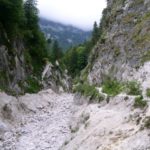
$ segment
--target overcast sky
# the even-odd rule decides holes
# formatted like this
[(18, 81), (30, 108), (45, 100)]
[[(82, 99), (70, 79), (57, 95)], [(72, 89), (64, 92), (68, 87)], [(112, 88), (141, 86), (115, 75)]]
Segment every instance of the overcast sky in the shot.
[(38, 0), (38, 7), (40, 11), (40, 16), (44, 17), (47, 19), (55, 21), (66, 24), (70, 24), (83, 29), (87, 30), (92, 29), (94, 21), (96, 21), (99, 23), (102, 11), (106, 6), (106, 0)]

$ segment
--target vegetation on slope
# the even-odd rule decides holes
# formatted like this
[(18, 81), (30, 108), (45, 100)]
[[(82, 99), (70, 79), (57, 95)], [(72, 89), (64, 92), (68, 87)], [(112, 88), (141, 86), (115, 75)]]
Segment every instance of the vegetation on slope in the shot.
[(67, 68), (72, 77), (75, 78), (76, 76), (80, 76), (81, 71), (86, 67), (88, 63), (89, 55), (92, 49), (95, 45), (99, 39), (100, 35), (99, 34), (99, 28), (96, 22), (95, 22), (93, 26), (92, 36), (90, 40), (85, 42), (84, 43), (74, 47), (72, 47), (65, 53), (63, 59), (62, 57), (62, 61)]
[(0, 3), (0, 12), (1, 10), (0, 17), (0, 29), (7, 33), (7, 39), (3, 37), (1, 37), (0, 45), (5, 45), (7, 46), (9, 51), (9, 55), (12, 55), (18, 52), (17, 51), (14, 47), (13, 45), (15, 40), (18, 39), (22, 39), (25, 44), (25, 53), (24, 51), (26, 61), (28, 66), (29, 65), (33, 66), (33, 70), (36, 74), (40, 72), (43, 64), (43, 58), (47, 56), (46, 47), (46, 41), (43, 34), (42, 33), (39, 28), (38, 23), (38, 11), (36, 7), (36, 0), (28, 0), (24, 2), (21, 0), (1, 0)]
[(91, 85), (87, 83), (78, 83), (74, 88), (74, 92), (76, 92), (80, 93), (86, 97), (88, 97), (90, 101), (91, 102), (95, 101), (98, 102), (102, 102), (100, 101), (104, 100), (104, 96), (100, 94), (98, 90), (96, 89), (94, 85)]

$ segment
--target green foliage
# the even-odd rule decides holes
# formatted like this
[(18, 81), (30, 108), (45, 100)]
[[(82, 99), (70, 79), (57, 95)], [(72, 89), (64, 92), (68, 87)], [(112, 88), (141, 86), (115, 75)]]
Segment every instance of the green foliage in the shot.
[(141, 95), (141, 93), (140, 84), (135, 81), (131, 81), (127, 83), (126, 84), (127, 94), (130, 95)]
[(113, 16), (110, 15), (111, 9), (110, 8), (106, 8), (103, 10), (103, 14), (100, 22), (99, 29), (99, 38), (101, 43), (104, 44), (106, 39), (105, 29), (107, 29), (111, 23), (112, 21)]
[(122, 84), (119, 82), (115, 80), (109, 79), (107, 81), (106, 79), (103, 83), (102, 87), (102, 91), (110, 96), (115, 96), (122, 92), (123, 90), (123, 84)]
[(146, 91), (147, 98), (148, 97), (150, 97), (150, 89), (149, 87)]
[(36, 93), (41, 90), (41, 86), (36, 78), (32, 77), (28, 77), (26, 81), (27, 83), (27, 87), (25, 87), (25, 92), (30, 93)]
[(98, 41), (100, 36), (99, 33), (99, 29), (97, 23), (98, 22), (94, 22), (93, 30), (92, 35), (92, 44), (95, 45), (97, 41)]
[[(105, 26), (108, 25), (106, 20), (108, 20), (107, 15), (107, 14), (109, 11), (109, 9), (105, 9), (103, 13), (103, 19), (102, 19), (99, 27), (97, 24), (97, 22), (94, 22), (92, 34), (91, 40), (87, 41), (83, 44), (72, 48), (67, 51), (63, 58), (63, 61), (73, 78), (77, 75), (80, 75), (81, 71), (88, 65), (88, 58), (89, 60), (91, 65), (94, 62), (92, 61), (96, 59), (98, 55), (98, 51), (91, 56), (90, 59), (89, 59), (89, 55), (91, 51), (95, 45), (99, 40), (100, 38), (101, 42), (105, 43), (106, 32), (103, 31), (103, 27), (107, 27)], [(116, 55), (119, 55), (119, 53), (117, 50)]]
[(0, 71), (0, 90), (5, 91), (7, 88), (7, 79), (6, 72), (4, 71)]
[[(41, 30), (33, 30), (32, 32), (32, 36), (28, 35), (25, 35), (25, 39), (26, 45), (28, 48), (29, 49), (28, 52), (31, 58), (30, 61), (31, 59), (31, 64), (33, 67), (33, 69), (34, 73), (38, 74), (42, 71), (41, 70), (44, 63), (43, 60), (46, 56), (47, 57), (46, 45), (46, 41), (44, 35), (39, 31)], [(28, 61), (27, 59), (26, 61)]]
[(150, 61), (150, 50), (146, 52), (141, 59), (141, 63), (143, 64), (148, 61)]
[(4, 29), (5, 29), (10, 40), (13, 40), (11, 39), (15, 37), (14, 36), (18, 33), (17, 31), (19, 27), (19, 26), (21, 23), (23, 16), (23, 1), (21, 0), (0, 0), (0, 21), (2, 24)]
[(54, 63), (56, 60), (60, 60), (62, 58), (63, 54), (63, 53), (60, 47), (59, 46), (58, 42), (56, 40), (52, 43), (52, 47), (50, 51), (51, 51), (50, 54), (50, 61)]
[(66, 65), (69, 72), (72, 76), (72, 77), (76, 77), (74, 76), (79, 75), (81, 70), (85, 68), (87, 64), (88, 54), (87, 50), (85, 46), (83, 46), (79, 45), (81, 46), (71, 48), (71, 49), (67, 51), (62, 60), (65, 65)]
[[(43, 60), (47, 56), (46, 45), (47, 44), (44, 36), (40, 30), (38, 23), (38, 11), (36, 7), (36, 0), (26, 0), (24, 3), (23, 0), (0, 0), (0, 44), (6, 46), (8, 50), (8, 54), (10, 57), (10, 67), (13, 67), (12, 68), (16, 65), (14, 59), (15, 55), (24, 55), (25, 61), (25, 68), (27, 72), (27, 74), (30, 73), (34, 74), (38, 77), (41, 73), (42, 67), (44, 63)], [(39, 90), (39, 86), (37, 82), (33, 79), (27, 79), (28, 86), (27, 91), (31, 92), (35, 92)], [(9, 72), (8, 74), (8, 70), (7, 70), (4, 75), (5, 75), (5, 79), (0, 80), (0, 84), (5, 86), (1, 86), (3, 89), (9, 86), (8, 83), (13, 82), (8, 80), (13, 80), (13, 78)]]
[(24, 4), (24, 8), (26, 20), (26, 27), (27, 25), (28, 29), (33, 30), (34, 29), (38, 29), (38, 9), (36, 8), (37, 2), (37, 0), (26, 0)]
[(135, 13), (131, 13), (127, 14), (126, 16), (124, 16), (122, 20), (124, 24), (127, 24), (133, 22), (133, 19), (138, 15)]
[(116, 57), (120, 55), (120, 49), (118, 48), (116, 48), (114, 52)]
[(143, 108), (147, 106), (147, 101), (143, 100), (143, 96), (139, 96), (135, 98), (134, 107), (137, 108)]
[(99, 102), (103, 100), (104, 100), (104, 98), (98, 91), (95, 87), (96, 86), (90, 85), (87, 83), (82, 83), (84, 84), (79, 83), (78, 86), (77, 84), (73, 90), (75, 92), (81, 93), (83, 95), (90, 98), (91, 101), (96, 100), (98, 101), (96, 102)]
[(41, 71), (42, 67), (44, 63), (43, 59), (46, 57), (47, 57), (47, 49), (46, 45), (47, 43), (43, 33), (41, 32), (39, 27), (38, 24), (38, 11), (36, 7), (37, 3), (36, 0), (26, 0), (24, 4), (25, 23), (23, 27), (24, 29), (24, 33), (23, 31), (24, 36), (24, 40), (28, 49), (28, 52), (29, 54), (26, 53), (25, 55), (27, 59), (26, 61), (31, 63), (32, 64), (34, 73), (38, 75)]
[(78, 58), (77, 61), (77, 66), (79, 70), (85, 69), (84, 68), (87, 64), (87, 56), (85, 47), (81, 46), (76, 49)]
[[(149, 29), (147, 25), (150, 19), (150, 12), (145, 13), (142, 17), (136, 17), (138, 18), (137, 21), (138, 19), (136, 26), (134, 28), (133, 35), (132, 39), (135, 41), (136, 45), (142, 49), (144, 49), (145, 45), (148, 44), (148, 43), (150, 39)], [(148, 60), (149, 60), (149, 57), (145, 55), (143, 57), (142, 61), (143, 63)], [(145, 33), (141, 32), (143, 28), (145, 29)], [(147, 52), (148, 54), (148, 51)]]

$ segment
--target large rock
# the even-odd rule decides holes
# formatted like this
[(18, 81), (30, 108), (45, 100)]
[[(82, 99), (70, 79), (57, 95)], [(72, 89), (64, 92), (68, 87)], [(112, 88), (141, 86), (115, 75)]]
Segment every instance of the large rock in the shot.
[(49, 62), (47, 62), (47, 63), (42, 74), (42, 83), (45, 89), (51, 88), (52, 89), (56, 92), (59, 92), (68, 91), (68, 92), (72, 90), (72, 82), (71, 78), (68, 74), (67, 70), (62, 70), (60, 66), (58, 61), (56, 61), (55, 65), (53, 65)]

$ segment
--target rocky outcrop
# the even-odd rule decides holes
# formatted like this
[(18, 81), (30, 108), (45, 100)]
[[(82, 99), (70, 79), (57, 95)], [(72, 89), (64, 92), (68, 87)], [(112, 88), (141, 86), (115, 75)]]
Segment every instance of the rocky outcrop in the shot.
[(132, 69), (138, 69), (145, 61), (150, 60), (150, 27), (150, 0), (117, 0), (119, 1), (113, 0), (108, 0), (108, 5), (104, 12), (103, 18), (102, 18), (100, 30), (101, 30), (101, 37), (99, 41), (93, 50), (90, 57), (89, 63), (87, 68), (88, 76), (88, 81), (92, 84), (99, 84), (108, 77), (113, 78), (120, 80), (127, 80), (127, 76), (134, 76)]
[(61, 69), (60, 65), (58, 61), (56, 61), (55, 65), (53, 65), (49, 62), (47, 62), (47, 63), (44, 70), (42, 74), (42, 83), (45, 89), (51, 88), (52, 89), (56, 92), (61, 92), (65, 91), (70, 92), (72, 89), (72, 80), (70, 76), (69, 77), (68, 72), (66, 69), (65, 71)]
[(10, 42), (5, 31), (1, 27), (0, 35), (0, 39), (3, 41), (0, 41), (0, 89), (3, 90), (8, 91), (6, 92), (12, 91), (16, 93), (21, 93), (21, 89), (19, 86), (20, 81), (22, 81), (26, 78), (27, 72), (27, 65), (25, 59), (25, 52), (24, 43), (21, 39), (16, 37), (13, 41)]

